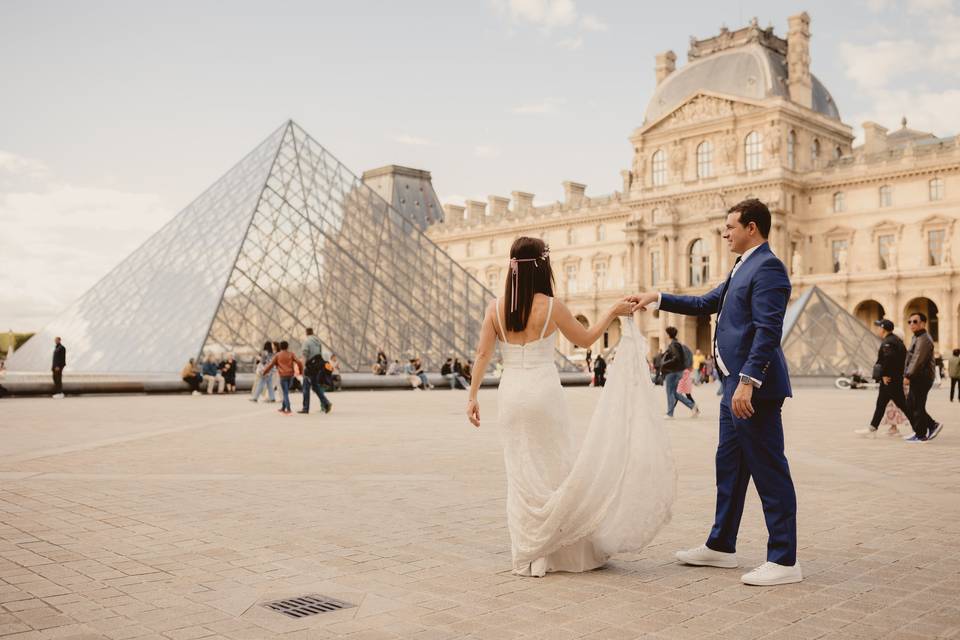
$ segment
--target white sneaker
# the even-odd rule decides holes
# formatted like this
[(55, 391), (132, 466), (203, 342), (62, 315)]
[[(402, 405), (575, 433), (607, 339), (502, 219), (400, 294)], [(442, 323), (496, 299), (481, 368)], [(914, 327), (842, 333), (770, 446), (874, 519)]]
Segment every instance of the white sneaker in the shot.
[(711, 549), (705, 545), (701, 545), (700, 547), (676, 552), (675, 556), (678, 561), (685, 564), (697, 566), (707, 566), (721, 568), (736, 568), (738, 564), (735, 553), (720, 552)]
[(865, 428), (854, 430), (854, 433), (862, 437), (874, 437), (875, 439), (878, 430), (876, 428), (869, 427)]
[(53, 394), (51, 397), (55, 399), (61, 399), (65, 398), (65, 395), (61, 392), (62, 393)]
[(788, 566), (782, 565), (768, 561), (741, 577), (741, 581), (745, 584), (755, 586), (771, 586), (795, 583), (801, 582), (803, 578), (800, 566), (798, 562), (792, 566)]
[(193, 390), (191, 395), (194, 396), (198, 396), (202, 395), (200, 391), (197, 390)]
[(665, 414), (663, 417), (663, 419), (668, 420), (673, 420), (674, 418), (674, 416), (669, 414)]

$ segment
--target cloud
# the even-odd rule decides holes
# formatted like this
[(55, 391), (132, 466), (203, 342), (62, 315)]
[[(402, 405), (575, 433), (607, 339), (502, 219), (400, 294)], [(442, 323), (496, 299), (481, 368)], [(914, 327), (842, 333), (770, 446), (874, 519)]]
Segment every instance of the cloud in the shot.
[(51, 174), (43, 162), (0, 151), (0, 217), (4, 222), (4, 230), (0, 235), (0, 253), (4, 258), (4, 268), (0, 273), (0, 327), (36, 331), (98, 280), (172, 216), (157, 195), (106, 188), (77, 186), (59, 180)]
[(402, 144), (418, 146), (429, 146), (433, 144), (430, 140), (424, 138), (406, 134), (398, 134), (392, 136), (391, 139), (395, 142)]
[(499, 148), (489, 145), (477, 145), (474, 149), (474, 155), (479, 158), (490, 159), (498, 157), (501, 153)]
[(585, 42), (584, 33), (605, 31), (609, 26), (595, 14), (580, 14), (574, 0), (493, 0), (492, 5), (496, 13), (505, 18), (511, 26), (522, 25), (533, 26), (546, 36), (556, 36), (557, 46), (573, 51), (581, 49)]

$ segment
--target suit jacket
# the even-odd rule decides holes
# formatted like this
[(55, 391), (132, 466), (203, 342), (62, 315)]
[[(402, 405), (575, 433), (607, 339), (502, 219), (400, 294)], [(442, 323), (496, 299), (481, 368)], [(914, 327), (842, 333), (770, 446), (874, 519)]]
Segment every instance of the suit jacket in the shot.
[(771, 251), (768, 244), (764, 242), (741, 265), (734, 276), (703, 296), (684, 296), (662, 293), (659, 308), (664, 311), (689, 315), (719, 314), (715, 336), (716, 348), (731, 376), (747, 375), (761, 382), (761, 387), (754, 389), (753, 398), (780, 399), (793, 396), (787, 365), (780, 344), (784, 317), (791, 291), (791, 286), (785, 266)]

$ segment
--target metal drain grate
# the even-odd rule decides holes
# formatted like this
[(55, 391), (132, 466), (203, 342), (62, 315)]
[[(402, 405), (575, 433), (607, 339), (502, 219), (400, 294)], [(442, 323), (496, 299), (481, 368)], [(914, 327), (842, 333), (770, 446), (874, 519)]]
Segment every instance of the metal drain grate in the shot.
[(262, 606), (292, 618), (299, 618), (353, 607), (357, 605), (325, 596), (314, 594), (291, 598), (266, 603)]

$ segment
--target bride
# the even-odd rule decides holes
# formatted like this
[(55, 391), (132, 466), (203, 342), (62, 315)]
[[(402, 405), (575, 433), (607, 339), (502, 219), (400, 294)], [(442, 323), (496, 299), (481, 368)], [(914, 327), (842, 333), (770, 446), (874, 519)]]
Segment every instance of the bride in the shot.
[(553, 299), (553, 277), (547, 245), (537, 238), (520, 237), (513, 243), (504, 297), (490, 302), (482, 325), (466, 413), (473, 426), (480, 427), (479, 386), (498, 342), (504, 364), (498, 392), (499, 416), (507, 478), (507, 522), (512, 544), (513, 574), (540, 577), (551, 571), (583, 572), (602, 566), (613, 553), (643, 548), (669, 519), (675, 491), (675, 473), (667, 434), (654, 416), (653, 387), (646, 358), (647, 344), (630, 318), (624, 319), (622, 340), (586, 433), (575, 432), (571, 426), (554, 358), (557, 331), (579, 347), (590, 347), (618, 316), (631, 316), (634, 305), (626, 300), (617, 301), (589, 330), (582, 326), (563, 303)]

